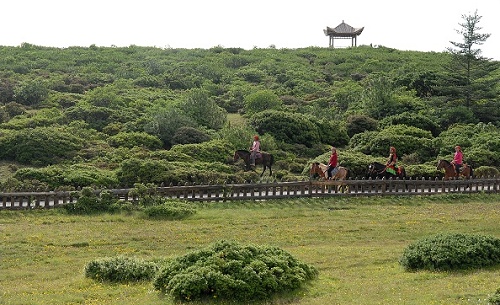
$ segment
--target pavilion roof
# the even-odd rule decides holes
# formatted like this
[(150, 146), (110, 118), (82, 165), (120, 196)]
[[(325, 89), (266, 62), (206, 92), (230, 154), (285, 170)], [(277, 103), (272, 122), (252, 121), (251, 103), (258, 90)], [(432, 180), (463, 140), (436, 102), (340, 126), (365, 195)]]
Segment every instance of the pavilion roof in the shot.
[(364, 27), (359, 28), (355, 28), (347, 24), (343, 21), (338, 26), (334, 28), (327, 27), (324, 31), (325, 35), (327, 36), (344, 37), (353, 37), (361, 34), (364, 28)]

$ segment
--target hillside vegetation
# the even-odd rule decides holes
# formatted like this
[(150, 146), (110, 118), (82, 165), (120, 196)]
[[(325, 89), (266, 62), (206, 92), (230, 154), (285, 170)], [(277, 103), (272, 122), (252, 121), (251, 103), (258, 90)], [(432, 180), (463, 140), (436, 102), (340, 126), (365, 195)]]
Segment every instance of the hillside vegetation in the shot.
[(151, 47), (72, 47), (63, 49), (43, 47), (25, 43), (18, 47), (0, 47), (0, 157), (1, 189), (6, 190), (47, 190), (83, 187), (125, 187), (139, 182), (161, 185), (196, 183), (226, 183), (258, 180), (258, 173), (251, 171), (245, 172), (242, 163), (232, 161), (235, 149), (248, 149), (253, 134), (260, 134), (263, 149), (275, 156), (272, 179), (284, 180), (308, 178), (307, 168), (312, 161), (327, 162), (330, 145), (338, 146), (341, 165), (349, 167), (352, 178), (364, 176), (367, 164), (374, 161), (385, 161), (390, 146), (397, 147), (401, 162), (410, 177), (439, 176), (435, 162), (440, 159), (452, 159), (454, 145), (461, 145), (467, 162), (476, 167), (476, 174), (496, 174), (500, 165), (500, 111), (498, 62), (487, 61), (493, 69), (469, 86), (465, 96), (459, 79), (449, 69), (453, 55), (446, 53), (403, 51), (383, 47), (278, 49), (245, 49), (216, 47), (209, 49), (163, 49)]

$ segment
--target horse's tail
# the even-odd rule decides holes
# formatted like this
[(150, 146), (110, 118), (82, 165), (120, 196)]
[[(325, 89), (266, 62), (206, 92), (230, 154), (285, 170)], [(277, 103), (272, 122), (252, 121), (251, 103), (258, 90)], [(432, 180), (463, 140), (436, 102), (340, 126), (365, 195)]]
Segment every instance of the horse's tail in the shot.
[(474, 174), (473, 167), (470, 165), (467, 166), (470, 168), (470, 178), (474, 178)]
[(274, 162), (274, 157), (271, 153), (270, 155), (270, 166), (272, 166)]

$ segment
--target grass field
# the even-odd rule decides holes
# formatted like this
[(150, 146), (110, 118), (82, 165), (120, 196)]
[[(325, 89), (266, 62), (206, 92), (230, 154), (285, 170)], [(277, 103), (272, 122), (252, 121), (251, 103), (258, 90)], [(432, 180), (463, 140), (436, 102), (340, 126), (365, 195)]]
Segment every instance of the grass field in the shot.
[(278, 246), (319, 270), (319, 277), (302, 291), (264, 304), (447, 304), (488, 304), (487, 297), (500, 287), (500, 265), (494, 268), (457, 272), (405, 272), (398, 262), (404, 248), (415, 240), (437, 233), (446, 232), (475, 233), (500, 237), (500, 195), (439, 195), (427, 197), (353, 198), (312, 199), (257, 202), (198, 203), (198, 213), (182, 221), (169, 221), (147, 220), (135, 214), (80, 216), (69, 216), (58, 210), (0, 211), (0, 305), (48, 304), (91, 304), (150, 305), (175, 303), (154, 291), (150, 282), (134, 284), (106, 284), (95, 282), (84, 277), (84, 267), (90, 261), (98, 258), (122, 255), (147, 259), (174, 257), (205, 246), (217, 240), (226, 239), (247, 243)]

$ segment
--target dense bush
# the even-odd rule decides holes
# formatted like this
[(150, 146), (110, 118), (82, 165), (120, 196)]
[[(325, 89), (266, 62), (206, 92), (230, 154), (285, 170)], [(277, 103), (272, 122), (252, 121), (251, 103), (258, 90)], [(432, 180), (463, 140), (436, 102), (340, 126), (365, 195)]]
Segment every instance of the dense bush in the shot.
[(13, 177), (26, 184), (35, 180), (47, 184), (52, 190), (64, 187), (71, 187), (75, 188), (88, 187), (113, 187), (118, 185), (118, 180), (114, 172), (109, 170), (97, 168), (91, 165), (79, 164), (72, 165), (57, 165), (40, 168), (34, 168), (28, 167), (17, 170)]
[(356, 134), (361, 133), (367, 131), (374, 131), (378, 129), (378, 121), (368, 116), (364, 115), (352, 115), (348, 117), (347, 116), (346, 123), (347, 132), (349, 136), (350, 138)]
[(500, 239), (494, 237), (478, 235), (470, 235), (457, 233), (451, 234), (440, 234), (422, 239), (408, 246), (404, 251), (399, 263), (407, 270), (417, 270), (422, 269), (443, 271), (478, 268), (497, 265), (500, 264)]
[(180, 127), (175, 133), (172, 138), (172, 143), (173, 145), (180, 144), (189, 144), (200, 143), (205, 142), (210, 140), (210, 136), (205, 132), (201, 130), (191, 127)]
[(14, 133), (11, 133), (4, 137), (0, 137), (0, 158), (14, 160), (20, 163), (32, 165), (48, 165), (57, 163), (65, 159), (73, 157), (84, 145), (84, 140), (74, 135), (71, 130), (61, 127), (39, 127), (31, 129), (23, 129)]
[(120, 257), (103, 258), (92, 261), (87, 264), (85, 268), (85, 276), (97, 281), (122, 283), (142, 281), (152, 280), (159, 268), (157, 263), (149, 262), (141, 259), (118, 256)]
[(228, 142), (221, 140), (212, 140), (207, 142), (194, 144), (178, 145), (171, 148), (172, 153), (180, 153), (188, 155), (194, 158), (203, 162), (225, 162), (228, 156), (233, 156), (234, 152), (233, 148)]
[(157, 149), (162, 147), (162, 141), (157, 137), (144, 132), (122, 132), (110, 137), (109, 137), (108, 141), (111, 146), (116, 147), (122, 146), (123, 147), (131, 148), (135, 146), (140, 146), (145, 147), (149, 149)]
[(182, 219), (190, 216), (196, 213), (196, 209), (191, 202), (191, 205), (187, 202), (178, 200), (172, 200), (160, 197), (159, 196), (156, 204), (151, 206), (146, 207), (143, 211), (146, 217), (151, 219), (166, 220), (171, 220)]
[(119, 200), (109, 192), (102, 192), (98, 194), (94, 192), (94, 190), (90, 188), (83, 188), (78, 197), (77, 201), (69, 203), (63, 205), (63, 207), (68, 213), (73, 214), (89, 214), (105, 212), (111, 212), (119, 210)]
[(315, 268), (297, 260), (291, 255), (280, 248), (265, 246), (241, 245), (235, 242), (225, 241), (219, 241), (204, 249), (192, 252), (172, 260), (158, 272), (154, 282), (155, 289), (170, 295), (177, 300), (190, 301), (207, 297), (222, 299), (231, 299), (243, 301), (268, 298), (276, 293), (293, 290), (301, 287), (301, 285), (317, 276), (318, 272)]
[(294, 113), (272, 110), (266, 110), (251, 116), (250, 123), (258, 132), (259, 134), (270, 133), (276, 140), (291, 144), (302, 144), (308, 147), (312, 147), (315, 144), (320, 143), (321, 138), (318, 126), (316, 125), (317, 121), (312, 117), (298, 113)]

